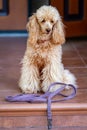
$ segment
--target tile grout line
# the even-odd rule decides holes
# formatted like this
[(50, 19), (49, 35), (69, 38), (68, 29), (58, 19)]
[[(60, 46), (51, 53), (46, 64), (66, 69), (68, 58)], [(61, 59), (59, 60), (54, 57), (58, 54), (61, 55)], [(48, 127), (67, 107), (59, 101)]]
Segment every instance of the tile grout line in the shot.
[(75, 69), (79, 68), (83, 68), (81, 69), (86, 68), (87, 68), (86, 66), (82, 67), (64, 67), (67, 68), (77, 68)]
[(75, 50), (83, 63), (84, 63), (85, 67), (87, 66), (87, 65), (80, 54), (78, 50), (72, 42), (72, 45)]

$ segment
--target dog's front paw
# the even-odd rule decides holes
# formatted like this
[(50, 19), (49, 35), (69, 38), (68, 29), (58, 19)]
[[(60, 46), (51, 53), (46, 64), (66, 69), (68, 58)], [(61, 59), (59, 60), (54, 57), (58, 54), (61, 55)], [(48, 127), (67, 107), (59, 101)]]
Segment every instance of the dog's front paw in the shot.
[[(51, 87), (49, 91), (52, 92), (53, 92), (60, 88), (62, 86), (60, 85), (55, 85)], [(48, 85), (44, 84), (46, 85), (43, 86), (42, 87), (43, 92), (47, 92), (51, 84), (51, 83)]]
[(34, 93), (34, 92), (31, 88), (33, 87), (21, 87), (22, 92), (25, 93)]
[(23, 93), (38, 93), (36, 92), (40, 91), (39, 83), (35, 82), (30, 83), (32, 82), (30, 82), (26, 84), (24, 81), (24, 84), (22, 79), (22, 82), (19, 82), (19, 86), (21, 89)]
[(40, 91), (39, 87), (35, 86), (32, 86), (28, 85), (30, 86), (25, 86), (21, 87), (22, 92), (25, 93), (36, 93)]

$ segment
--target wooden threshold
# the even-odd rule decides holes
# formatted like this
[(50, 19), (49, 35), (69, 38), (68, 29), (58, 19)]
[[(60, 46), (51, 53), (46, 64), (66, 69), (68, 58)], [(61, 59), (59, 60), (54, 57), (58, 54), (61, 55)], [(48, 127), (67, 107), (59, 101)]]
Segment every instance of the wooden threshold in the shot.
[[(13, 116), (22, 115), (20, 116), (27, 115), (25, 116), (29, 115), (27, 116), (32, 115), (32, 116), (35, 115), (39, 115), (37, 116), (42, 115), (46, 115), (47, 107), (47, 105), (42, 103), (38, 104), (8, 104), (10, 105), (6, 104), (1, 104), (0, 107), (0, 116)], [(64, 114), (69, 115), (75, 115), (80, 114), (78, 115), (87, 114), (87, 103), (52, 103), (51, 108), (53, 115), (66, 115)]]

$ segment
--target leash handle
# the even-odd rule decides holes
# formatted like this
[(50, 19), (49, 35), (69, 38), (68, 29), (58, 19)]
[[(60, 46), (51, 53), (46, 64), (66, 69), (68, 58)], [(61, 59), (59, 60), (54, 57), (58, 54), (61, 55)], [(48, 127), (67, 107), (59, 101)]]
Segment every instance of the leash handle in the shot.
[[(63, 98), (64, 96), (64, 98), (57, 100), (52, 100), (51, 98), (52, 102), (58, 102), (67, 100), (71, 99), (76, 96), (77, 90), (75, 86), (71, 84), (68, 84), (56, 82), (54, 83), (49, 86), (49, 90), (47, 91), (50, 91), (50, 88), (55, 86), (56, 85), (64, 85), (55, 91), (49, 94), (51, 95), (48, 95), (52, 98), (57, 95), (61, 95)], [(72, 88), (72, 93), (70, 95), (66, 95), (61, 93), (66, 87), (66, 86), (70, 86), (68, 87)]]

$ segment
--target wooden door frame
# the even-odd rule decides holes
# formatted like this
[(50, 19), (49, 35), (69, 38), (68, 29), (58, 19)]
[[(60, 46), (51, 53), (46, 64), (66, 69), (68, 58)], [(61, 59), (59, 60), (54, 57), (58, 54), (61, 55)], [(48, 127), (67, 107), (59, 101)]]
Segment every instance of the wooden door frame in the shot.
[(3, 0), (3, 7), (4, 8), (0, 9), (0, 16), (4, 16), (8, 14), (9, 12), (9, 7), (8, 9), (9, 5), (8, 2), (9, 4), (9, 0), (7, 1), (8, 0)]

